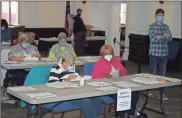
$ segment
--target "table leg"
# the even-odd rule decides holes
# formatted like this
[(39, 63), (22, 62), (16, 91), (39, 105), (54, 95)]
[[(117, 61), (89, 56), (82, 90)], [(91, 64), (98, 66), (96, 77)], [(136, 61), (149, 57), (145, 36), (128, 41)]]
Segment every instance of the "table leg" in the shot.
[(31, 117), (30, 109), (31, 109), (29, 104), (27, 104), (27, 118), (31, 118), (30, 115)]
[(160, 107), (163, 114), (164, 118), (167, 118), (167, 116), (164, 109), (163, 100), (164, 88), (161, 88), (160, 91)]
[(42, 118), (43, 117), (41, 105), (40, 104), (36, 106), (36, 112), (37, 118)]

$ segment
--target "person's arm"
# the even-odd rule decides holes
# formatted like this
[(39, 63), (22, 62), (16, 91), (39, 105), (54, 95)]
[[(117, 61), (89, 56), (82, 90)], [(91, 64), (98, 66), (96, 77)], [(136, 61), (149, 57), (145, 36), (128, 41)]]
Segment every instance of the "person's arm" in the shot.
[(24, 56), (11, 56), (11, 58), (10, 56), (8, 60), (11, 61), (21, 61), (26, 57)]
[(102, 70), (102, 66), (97, 62), (94, 66), (93, 70), (92, 71), (92, 79), (102, 78), (106, 77), (105, 76)]
[(48, 58), (52, 59), (56, 59), (56, 55), (54, 47), (52, 47), (49, 53), (49, 54)]
[(26, 57), (24, 56), (19, 56), (19, 54), (17, 54), (16, 50), (17, 49), (13, 47), (8, 54), (8, 60), (11, 61), (21, 61)]
[(167, 42), (171, 42), (172, 40), (172, 36), (168, 25), (166, 25), (166, 34), (165, 32), (164, 37)]
[(72, 45), (70, 43), (69, 47), (71, 51), (72, 55), (73, 54), (76, 58), (77, 56)]
[(153, 42), (162, 42), (166, 41), (164, 40), (164, 36), (161, 36), (156, 33), (158, 32), (155, 26), (149, 26), (149, 35), (151, 44)]
[(121, 76), (125, 76), (128, 75), (128, 72), (124, 66), (123, 66), (118, 58), (116, 58), (116, 60), (119, 66), (120, 74)]
[(41, 58), (41, 56), (37, 48), (38, 47), (34, 47), (34, 49), (31, 55), (32, 57)]

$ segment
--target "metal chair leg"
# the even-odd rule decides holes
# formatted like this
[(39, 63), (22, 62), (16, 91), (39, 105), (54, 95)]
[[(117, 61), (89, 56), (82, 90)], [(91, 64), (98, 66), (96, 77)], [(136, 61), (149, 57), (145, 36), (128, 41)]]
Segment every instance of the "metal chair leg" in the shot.
[(79, 113), (80, 113), (80, 118), (82, 118), (82, 114), (81, 109)]
[(164, 88), (161, 88), (160, 93), (160, 107), (163, 114), (164, 118), (167, 118), (167, 116), (165, 112), (163, 102), (163, 98)]
[(64, 118), (64, 111), (61, 116), (61, 118)]
[(108, 117), (107, 116), (107, 108), (105, 103), (104, 105), (104, 118)]

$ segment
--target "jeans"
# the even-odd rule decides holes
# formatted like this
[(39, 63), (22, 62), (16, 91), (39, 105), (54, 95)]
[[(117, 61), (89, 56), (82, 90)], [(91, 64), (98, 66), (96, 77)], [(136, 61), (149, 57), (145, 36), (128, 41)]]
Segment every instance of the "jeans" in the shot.
[(150, 55), (149, 58), (150, 56), (150, 72), (153, 74), (157, 74), (157, 65), (159, 64), (160, 73), (158, 74), (161, 76), (165, 76), (166, 72), (166, 68), (168, 59), (168, 56), (160, 56), (162, 57)]
[(87, 99), (81, 99), (70, 101), (68, 102), (70, 102), (74, 105), (77, 105), (80, 109), (84, 116), (84, 118), (99, 118), (99, 115), (102, 111), (102, 105), (101, 100), (100, 100), (97, 98), (89, 98)]

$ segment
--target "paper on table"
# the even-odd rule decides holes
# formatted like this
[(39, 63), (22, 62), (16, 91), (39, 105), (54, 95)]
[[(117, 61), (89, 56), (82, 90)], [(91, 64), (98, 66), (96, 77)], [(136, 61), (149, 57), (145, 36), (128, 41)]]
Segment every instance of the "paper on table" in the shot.
[(53, 97), (56, 97), (56, 95), (48, 92), (43, 92), (45, 93), (37, 93), (25, 94), (29, 97), (35, 99), (41, 99)]
[(86, 84), (96, 87), (102, 87), (111, 85), (111, 84), (103, 82), (91, 82)]
[(26, 57), (25, 57), (24, 61), (39, 61), (39, 58), (34, 57), (30, 57), (28, 56)]
[(11, 43), (10, 42), (6, 42), (4, 41), (0, 44), (3, 45), (11, 45)]
[(104, 87), (96, 88), (96, 89), (104, 91), (113, 91), (114, 90), (115, 91), (120, 89), (120, 88), (112, 86), (108, 86)]
[(5, 64), (17, 64), (17, 62), (15, 61), (5, 61)]
[[(92, 79), (92, 76), (90, 76), (84, 75), (84, 80), (88, 80)], [(79, 76), (75, 79), (71, 81), (79, 81), (81, 77)]]
[(141, 85), (130, 82), (125, 81), (121, 81), (119, 82), (113, 82), (113, 84), (117, 84), (115, 85), (126, 88), (136, 87), (141, 86)]
[(134, 82), (145, 84), (151, 85), (152, 84), (156, 84), (165, 83), (163, 82), (158, 81), (156, 78), (148, 78), (140, 77), (136, 77), (132, 79)]
[(180, 79), (176, 79), (167, 77), (161, 77), (171, 82), (181, 82), (181, 80)]
[(173, 78), (166, 77), (155, 75), (143, 73), (144, 74), (135, 74), (138, 76), (143, 77), (156, 79), (159, 78), (163, 78), (171, 82), (180, 82), (182, 80)]
[(69, 82), (53, 82), (55, 83), (51, 83), (45, 84), (48, 86), (46, 87), (60, 88), (74, 88), (79, 87), (78, 84), (73, 83)]
[(32, 91), (37, 90), (35, 88), (31, 87), (26, 87), (20, 86), (22, 87), (13, 87), (9, 88), (12, 89), (14, 91)]
[(53, 62), (57, 62), (57, 59), (44, 58), (41, 58), (42, 61)]

